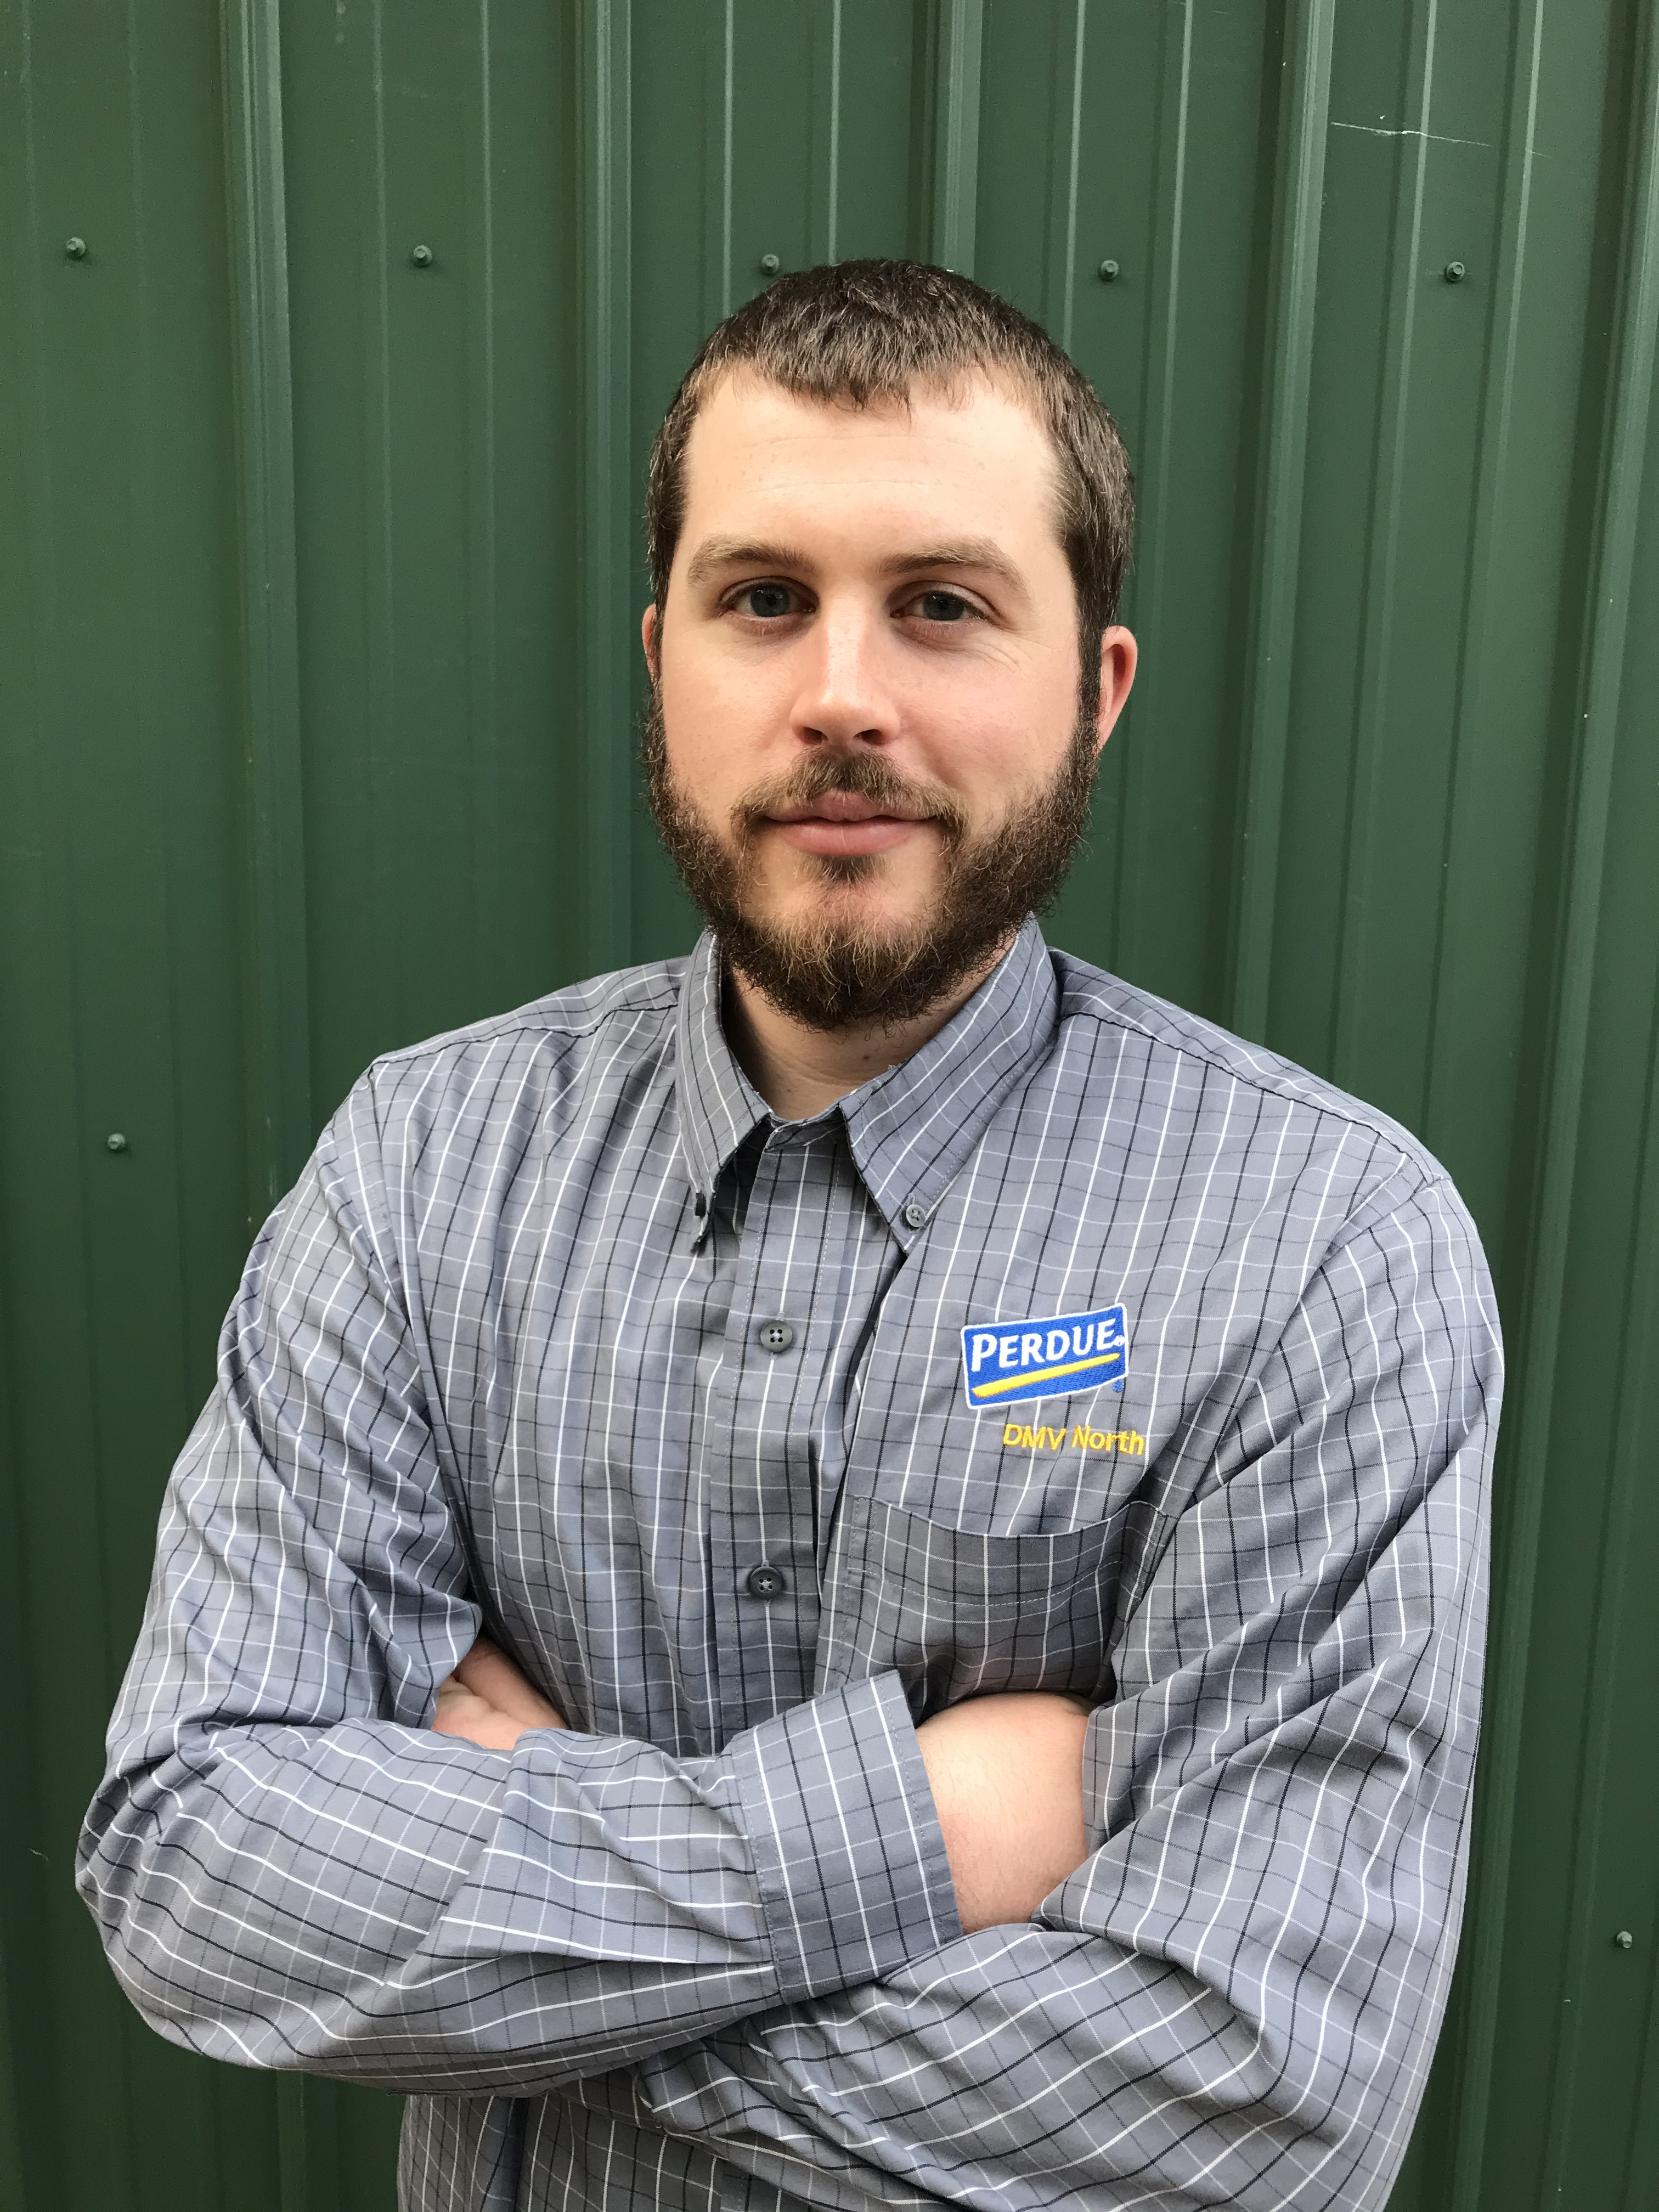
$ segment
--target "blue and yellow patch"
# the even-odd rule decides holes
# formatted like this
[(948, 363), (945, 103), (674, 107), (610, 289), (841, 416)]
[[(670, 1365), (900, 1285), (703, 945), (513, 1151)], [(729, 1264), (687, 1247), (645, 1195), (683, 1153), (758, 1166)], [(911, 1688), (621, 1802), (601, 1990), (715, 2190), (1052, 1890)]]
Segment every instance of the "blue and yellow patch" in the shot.
[(963, 1330), (964, 1381), (969, 1404), (976, 1408), (995, 1407), (1024, 1400), (1065, 1395), (1113, 1382), (1121, 1388), (1127, 1371), (1126, 1308), (1119, 1304), (1088, 1313), (970, 1326)]

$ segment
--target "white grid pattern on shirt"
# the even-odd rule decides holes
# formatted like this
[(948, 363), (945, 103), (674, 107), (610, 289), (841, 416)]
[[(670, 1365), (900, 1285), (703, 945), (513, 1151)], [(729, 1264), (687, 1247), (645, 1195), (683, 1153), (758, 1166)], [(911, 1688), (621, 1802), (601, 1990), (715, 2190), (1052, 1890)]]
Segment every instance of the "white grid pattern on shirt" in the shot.
[[(1398, 2166), (1439, 2017), (1461, 1904), (1484, 1615), (1486, 1480), (1500, 1373), (1495, 1315), (1476, 1239), (1443, 1176), (1401, 1130), (1297, 1070), (1047, 949), (1032, 924), (989, 982), (921, 1053), (809, 1125), (776, 1127), (724, 1046), (714, 953), (597, 982), (376, 1064), (258, 1243), (222, 1342), (221, 1381), (169, 1486), (150, 1603), (83, 1844), (82, 1887), (134, 2000), (163, 2033), (224, 2057), (350, 2074), (410, 2088), (400, 2187), (417, 2212), (562, 2205), (1370, 2205)], [(1074, 1688), (1098, 1699), (1085, 1772), (1092, 1855), (1030, 1925), (961, 1936), (912, 1723), (954, 1698), (995, 1687)], [(975, 1413), (961, 1391), (962, 1326), (1127, 1305), (1129, 1376), (1113, 1393)], [(577, 1724), (496, 1755), (427, 1731), (434, 1692), (483, 1620)], [(746, 1589), (763, 1562), (785, 1582), (769, 1601)], [(794, 1331), (781, 1353), (756, 1334), (773, 1317)]]

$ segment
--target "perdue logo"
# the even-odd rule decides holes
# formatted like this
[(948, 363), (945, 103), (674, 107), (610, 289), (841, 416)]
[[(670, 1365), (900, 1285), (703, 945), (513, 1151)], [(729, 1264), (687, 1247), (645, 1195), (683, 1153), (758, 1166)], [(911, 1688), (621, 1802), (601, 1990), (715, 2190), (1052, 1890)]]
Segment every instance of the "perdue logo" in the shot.
[(1127, 1367), (1126, 1309), (1121, 1304), (1089, 1313), (969, 1326), (963, 1330), (964, 1381), (968, 1401), (974, 1408), (998, 1407), (1019, 1401), (1068, 1395), (1123, 1379)]

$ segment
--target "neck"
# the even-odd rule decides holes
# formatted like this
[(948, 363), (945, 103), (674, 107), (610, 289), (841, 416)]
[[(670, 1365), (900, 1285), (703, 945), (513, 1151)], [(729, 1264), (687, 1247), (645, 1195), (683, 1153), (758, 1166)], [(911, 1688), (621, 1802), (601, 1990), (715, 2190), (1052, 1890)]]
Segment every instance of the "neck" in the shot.
[(923, 1013), (902, 1023), (854, 1024), (827, 1032), (809, 1027), (780, 1011), (736, 969), (726, 969), (722, 1021), (731, 1048), (746, 1076), (779, 1120), (807, 1120), (867, 1081), (908, 1059), (945, 1025), (974, 994), (1007, 951), (1012, 938), (998, 946), (956, 989)]

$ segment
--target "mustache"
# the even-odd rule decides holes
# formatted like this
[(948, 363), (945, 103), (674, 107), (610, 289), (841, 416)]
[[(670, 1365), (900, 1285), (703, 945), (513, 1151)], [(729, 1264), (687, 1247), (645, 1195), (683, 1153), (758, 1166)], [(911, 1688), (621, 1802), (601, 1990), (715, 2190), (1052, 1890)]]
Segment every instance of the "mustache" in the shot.
[(751, 787), (731, 809), (733, 834), (746, 846), (775, 811), (808, 807), (832, 792), (860, 796), (880, 811), (930, 821), (949, 847), (960, 844), (969, 829), (966, 811), (955, 795), (942, 785), (916, 781), (901, 775), (877, 753), (823, 752), (812, 754), (791, 774)]

